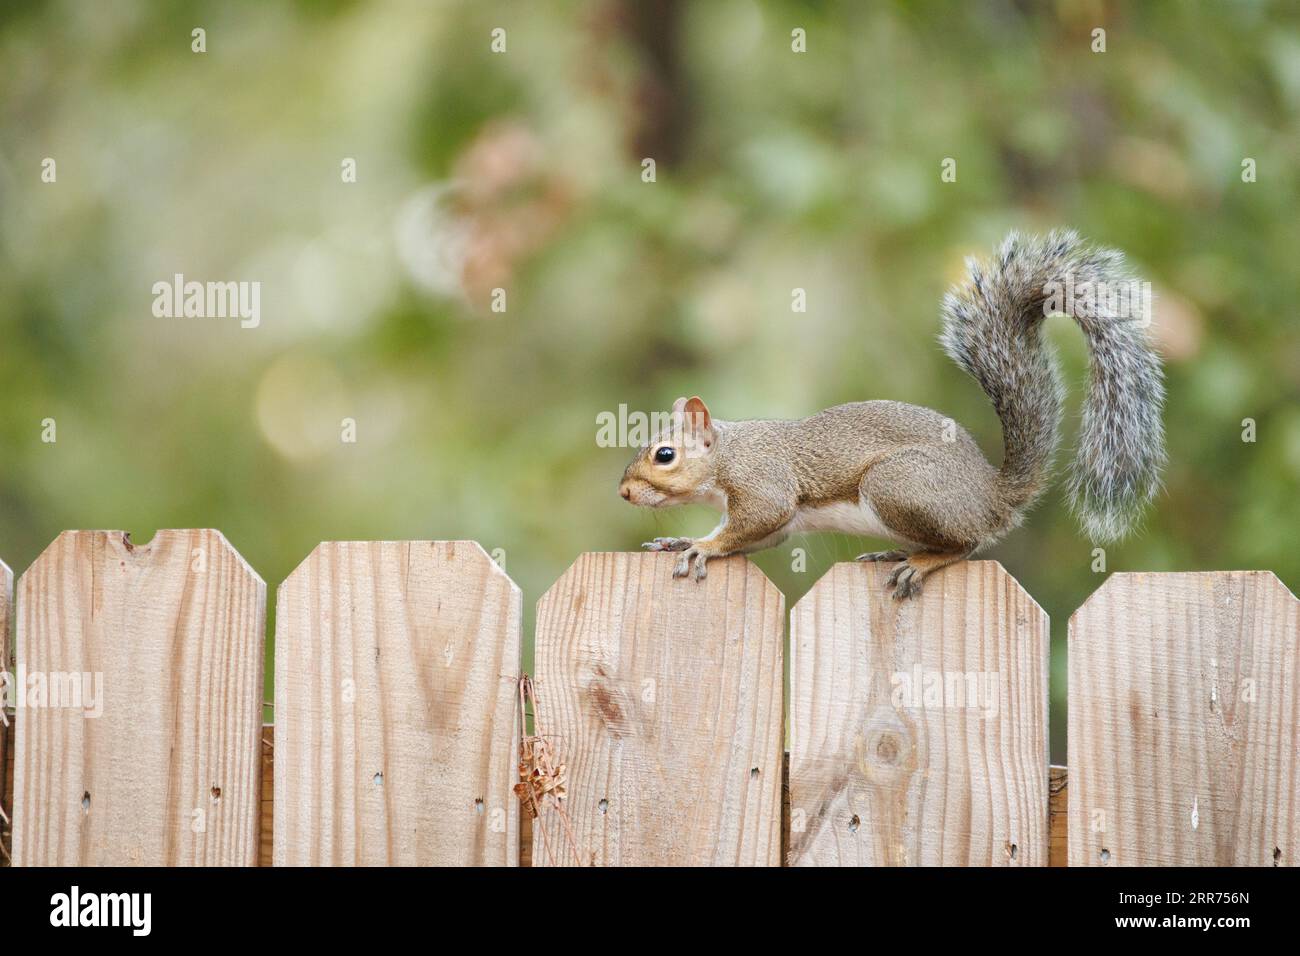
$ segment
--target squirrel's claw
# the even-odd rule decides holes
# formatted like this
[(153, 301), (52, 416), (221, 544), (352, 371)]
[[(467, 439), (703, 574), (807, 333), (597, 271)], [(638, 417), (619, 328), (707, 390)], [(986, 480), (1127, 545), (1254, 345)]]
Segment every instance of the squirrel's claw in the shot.
[(652, 552), (681, 552), (689, 549), (693, 543), (692, 539), (679, 537), (658, 537), (642, 544), (642, 548)]
[(704, 580), (707, 576), (707, 561), (710, 556), (693, 547), (688, 550), (681, 552), (673, 572), (673, 577), (678, 578), (686, 577), (692, 573), (692, 563), (694, 568), (693, 573), (694, 579), (698, 581)]
[(695, 558), (694, 569), (694, 577), (696, 581), (701, 581), (705, 579), (707, 575), (707, 565), (708, 555), (701, 553), (697, 553)]
[(891, 550), (887, 551), (867, 552), (856, 557), (855, 560), (861, 562), (893, 562), (904, 561), (908, 556), (907, 552), (899, 550)]
[(893, 589), (893, 600), (902, 600), (919, 595), (921, 591), (921, 585), (924, 575), (910, 564), (903, 560), (892, 572), (886, 582), (886, 590)]

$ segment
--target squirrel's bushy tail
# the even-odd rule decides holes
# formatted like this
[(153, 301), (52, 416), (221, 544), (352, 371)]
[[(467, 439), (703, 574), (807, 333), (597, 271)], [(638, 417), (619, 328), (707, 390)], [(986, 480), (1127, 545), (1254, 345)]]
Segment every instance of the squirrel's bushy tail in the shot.
[(1145, 335), (1147, 298), (1139, 295), (1118, 251), (1088, 248), (1073, 232), (1055, 232), (1044, 238), (1009, 235), (992, 263), (968, 262), (970, 280), (944, 297), (942, 342), (949, 356), (979, 383), (992, 400), (1003, 427), (1004, 459), (998, 475), (1008, 504), (1019, 514), (1044, 490), (1058, 438), (1063, 392), (1054, 356), (1041, 339), (1042, 319), (1060, 311), (1074, 317), (1088, 340), (1091, 356), (1089, 385), (1069, 487), (1071, 500), (1086, 532), (1097, 542), (1123, 537), (1156, 491), (1165, 456), (1161, 411), (1164, 393), (1160, 364)]

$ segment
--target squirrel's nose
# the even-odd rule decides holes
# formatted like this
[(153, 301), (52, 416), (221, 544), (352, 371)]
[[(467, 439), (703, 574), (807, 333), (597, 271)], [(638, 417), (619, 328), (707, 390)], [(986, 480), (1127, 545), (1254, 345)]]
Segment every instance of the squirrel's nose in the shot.
[(630, 492), (630, 487), (625, 485), (620, 488), (620, 493), (622, 497), (626, 500), (630, 500), (631, 490)]

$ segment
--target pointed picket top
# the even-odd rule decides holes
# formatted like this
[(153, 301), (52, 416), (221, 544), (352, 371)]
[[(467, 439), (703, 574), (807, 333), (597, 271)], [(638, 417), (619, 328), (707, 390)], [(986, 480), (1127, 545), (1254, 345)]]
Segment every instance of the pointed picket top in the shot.
[(20, 865), (250, 865), (256, 862), (258, 780), (265, 624), (265, 584), (219, 531), (161, 529), (150, 543), (138, 547), (121, 531), (67, 531), (47, 547), (20, 579), (17, 598), (17, 657), (21, 713), (15, 747), (14, 860)]
[[(722, 578), (733, 588), (738, 582), (750, 587), (762, 587), (766, 599), (784, 601), (784, 595), (759, 567), (747, 558), (740, 556), (713, 560), (708, 563), (706, 578), (699, 582), (693, 577), (673, 578), (671, 572), (677, 562), (677, 553), (634, 551), (630, 552), (584, 552), (577, 557), (539, 599), (538, 607), (563, 585), (567, 588), (573, 583), (568, 580), (572, 575), (586, 573), (592, 566), (592, 562), (608, 559), (612, 563), (642, 564), (647, 569), (654, 567), (681, 595), (698, 597), (701, 590), (709, 597), (718, 590), (717, 579)], [(708, 582), (711, 577), (715, 579), (715, 585), (710, 589)], [(743, 564), (744, 572), (737, 572), (737, 567)], [(714, 575), (714, 571), (721, 571), (721, 575)]]
[(1048, 616), (997, 561), (964, 561), (928, 577), (920, 596), (896, 602), (886, 586), (890, 564), (838, 563), (798, 602), (791, 614), (790, 801), (789, 864), (796, 865), (1046, 865), (1048, 849)]
[(1104, 596), (1121, 589), (1144, 589), (1170, 584), (1175, 585), (1183, 589), (1204, 590), (1227, 585), (1261, 590), (1263, 594), (1275, 590), (1294, 600), (1300, 600), (1274, 572), (1269, 570), (1239, 570), (1235, 571), (1152, 572), (1139, 571), (1127, 572), (1116, 572), (1109, 574), (1070, 617), (1071, 624), (1096, 600), (1105, 600)]
[(1069, 628), (1069, 865), (1295, 865), (1300, 862), (1300, 805), (1291, 786), (1300, 770), (1300, 602), (1272, 572), (1263, 571), (1115, 573), (1071, 616)]
[[(4, 561), (0, 559), (0, 672), (6, 670), (9, 664), (8, 639), (12, 613), (13, 575), (11, 570)], [(0, 767), (5, 766), (0, 759)]]
[(478, 541), (467, 539), (450, 540), (388, 540), (366, 541), (360, 540), (322, 541), (306, 555), (277, 588), (277, 593), (290, 580), (301, 573), (322, 551), (342, 547), (354, 547), (366, 549), (376, 545), (405, 547), (412, 546), (428, 546), (433, 550), (440, 551), (443, 559), (450, 562), (463, 562), (467, 560), (471, 566), (481, 566), (496, 575), (500, 575), (509, 588), (519, 592), (519, 587), (502, 567)]
[(777, 865), (780, 860), (783, 596), (758, 568), (742, 556), (709, 562), (706, 580), (671, 577), (677, 555), (641, 553), (589, 553), (581, 555), (538, 602), (536, 645), (537, 732), (550, 742), (567, 770), (567, 807), (573, 838), (554, 812), (545, 811), (534, 824), (533, 865), (588, 863), (607, 865)]
[(191, 551), (202, 550), (205, 558), (209, 551), (233, 562), (242, 575), (265, 586), (265, 582), (220, 530), (214, 529), (158, 529), (149, 541), (142, 543), (132, 541), (130, 532), (119, 530), (66, 530), (60, 533), (37, 557), (23, 574), (24, 580), (33, 569), (46, 567), (60, 556), (78, 548), (102, 548), (137, 566), (145, 566), (164, 562), (175, 555), (173, 549), (189, 545)]
[(518, 803), (511, 789), (517, 778), (518, 683), (522, 612), (522, 592), (480, 545), (472, 541), (344, 541), (320, 543), (278, 588), (276, 624), (274, 858), (275, 865), (513, 865), (518, 859)]

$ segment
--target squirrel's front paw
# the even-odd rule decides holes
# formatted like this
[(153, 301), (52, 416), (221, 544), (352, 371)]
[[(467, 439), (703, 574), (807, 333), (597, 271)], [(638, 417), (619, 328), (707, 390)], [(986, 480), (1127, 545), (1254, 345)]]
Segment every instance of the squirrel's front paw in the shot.
[(694, 564), (694, 578), (698, 581), (705, 579), (707, 575), (707, 560), (711, 556), (693, 547), (681, 553), (673, 571), (673, 578), (687, 577), (691, 572), (692, 561)]
[(641, 545), (643, 549), (653, 552), (679, 552), (688, 550), (693, 544), (693, 539), (682, 537), (658, 537)]

